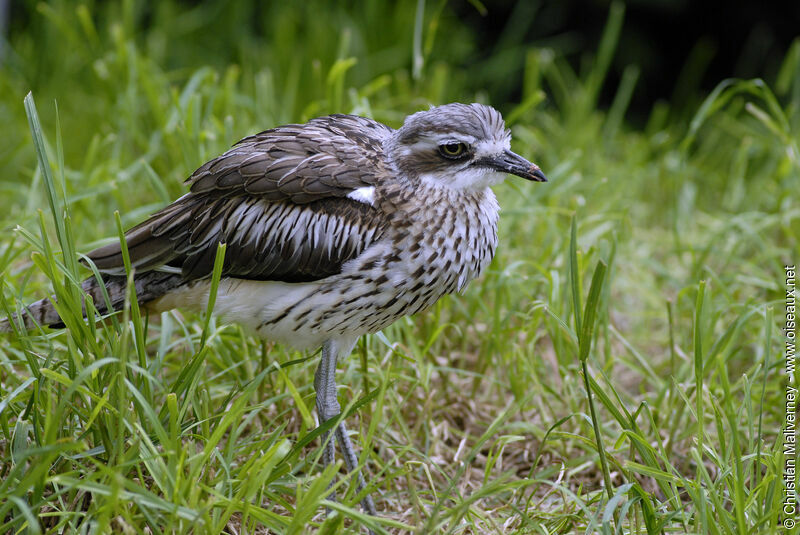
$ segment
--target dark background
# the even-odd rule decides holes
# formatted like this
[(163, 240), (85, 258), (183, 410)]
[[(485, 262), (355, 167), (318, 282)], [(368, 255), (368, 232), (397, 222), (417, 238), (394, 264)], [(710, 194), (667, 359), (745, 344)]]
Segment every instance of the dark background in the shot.
[[(632, 0), (624, 3), (625, 13), (620, 39), (600, 98), (599, 107), (609, 106), (616, 92), (624, 68), (632, 64), (641, 70), (626, 117), (633, 124), (642, 125), (658, 100), (669, 100), (673, 108), (690, 109), (721, 80), (731, 77), (747, 78), (760, 77), (772, 82), (783, 59), (800, 30), (800, 2), (733, 2), (678, 0)], [(532, 47), (552, 49), (580, 74), (596, 52), (613, 2), (606, 0), (584, 1), (570, 0), (549, 1), (501, 0), (474, 3), (464, 0), (452, 0), (443, 5), (433, 0), (425, 4), (426, 21), (438, 10), (450, 33), (436, 36), (432, 59), (439, 58), (467, 70), (474, 86), (486, 91), (493, 103), (517, 102), (521, 99), (524, 53)], [(247, 64), (248, 43), (264, 42), (283, 24), (276, 16), (286, 17), (286, 8), (281, 12), (274, 3), (221, 0), (213, 2), (176, 2), (174, 35), (162, 61), (166, 68), (179, 69), (189, 66), (186, 61), (210, 64), (223, 70), (230, 63)], [(0, 1), (0, 59), (7, 42), (34, 28), (42, 17), (39, 0)], [(356, 50), (352, 53), (372, 55), (377, 62), (392, 57), (384, 66), (387, 71), (411, 64), (410, 42), (387, 42), (392, 36), (387, 32), (385, 45), (393, 54), (372, 50)], [(313, 2), (302, 2), (288, 8), (297, 10), (290, 21), (306, 39), (315, 39), (314, 25), (307, 20), (315, 15)], [(136, 25), (142, 33), (156, 18), (165, 16), (158, 3), (138, 2)], [(359, 26), (359, 15), (373, 9), (369, 4), (353, 3), (336, 8), (348, 14), (331, 24), (333, 29), (347, 23)], [(38, 66), (24, 66), (29, 84), (34, 89), (49, 78), (53, 68), (43, 56)], [(120, 14), (105, 3), (86, 0), (93, 14), (117, 20)], [(405, 16), (400, 24), (411, 25), (416, 2), (398, 3)], [(354, 83), (366, 83), (357, 74), (371, 59), (362, 59), (352, 74)], [(386, 13), (386, 20), (400, 21), (397, 11)], [(402, 38), (410, 41), (411, 27)], [(371, 32), (381, 33), (381, 28), (366, 28)], [(184, 28), (182, 20), (193, 20)], [(41, 43), (46, 47), (58, 43)]]
[[(625, 16), (619, 43), (600, 100), (600, 106), (610, 106), (624, 68), (631, 63), (642, 70), (630, 107), (629, 120), (645, 119), (657, 99), (669, 100), (678, 108), (712, 89), (720, 81), (728, 77), (773, 79), (793, 40), (800, 36), (800, 1), (735, 2), (678, 0), (635, 0), (625, 2)], [(483, 17), (469, 2), (452, 3), (462, 21), (472, 28), (479, 40), (477, 59), (484, 59), (496, 52), (494, 44), (502, 41), (504, 33), (520, 31), (528, 44), (552, 47), (565, 55), (577, 70), (587, 54), (593, 54), (602, 34), (611, 5), (610, 1), (538, 1), (523, 2), (499, 0), (486, 3), (487, 12)], [(496, 95), (501, 100), (513, 100), (515, 95)]]

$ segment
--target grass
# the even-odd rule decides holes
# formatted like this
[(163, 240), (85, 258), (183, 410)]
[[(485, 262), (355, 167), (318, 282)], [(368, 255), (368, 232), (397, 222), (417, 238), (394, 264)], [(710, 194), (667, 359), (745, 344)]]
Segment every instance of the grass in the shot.
[[(509, 34), (502, 61), (469, 66), (469, 38), (445, 4), (406, 2), (348, 13), (314, 1), (301, 8), (209, 3), (185, 11), (169, 1), (151, 9), (129, 1), (99, 6), (58, 2), (37, 5), (26, 31), (11, 35), (11, 54), (0, 72), (0, 117), (3, 121), (0, 265), (1, 309), (7, 313), (47, 294), (57, 294), (67, 329), (3, 334), (0, 355), (0, 533), (339, 533), (369, 526), (378, 533), (779, 533), (783, 497), (781, 432), (787, 379), (782, 358), (783, 265), (800, 260), (800, 148), (800, 44), (794, 43), (776, 80), (725, 80), (692, 110), (657, 104), (643, 130), (627, 128), (624, 118), (638, 71), (628, 70), (607, 112), (596, 105), (625, 15), (616, 3), (587, 71), (575, 73), (557, 51), (531, 47)], [(339, 370), (340, 399), (360, 446), (382, 517), (364, 517), (348, 480), (332, 469), (322, 470), (311, 388), (317, 356), (262, 342), (210, 316), (177, 312), (144, 318), (132, 300), (124, 312), (101, 323), (81, 321), (79, 280), (92, 274), (78, 265), (78, 253), (85, 252), (183, 193), (182, 178), (244, 135), (272, 126), (333, 111), (366, 114), (396, 126), (405, 114), (433, 102), (486, 100), (484, 68), (498, 81), (524, 71), (519, 102), (491, 102), (503, 111), (514, 133), (514, 149), (539, 163), (551, 181), (541, 186), (511, 180), (496, 189), (501, 205), (500, 249), (489, 271), (462, 295), (445, 298), (431, 310), (364, 339)], [(331, 481), (341, 502), (327, 500)]]

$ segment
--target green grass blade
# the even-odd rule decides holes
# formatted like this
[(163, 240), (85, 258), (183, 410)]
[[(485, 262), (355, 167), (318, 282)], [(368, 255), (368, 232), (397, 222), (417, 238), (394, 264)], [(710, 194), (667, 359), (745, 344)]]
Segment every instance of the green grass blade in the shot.
[(607, 268), (606, 264), (601, 260), (596, 266), (591, 283), (589, 294), (586, 303), (583, 318), (582, 328), (579, 338), (579, 360), (584, 363), (588, 356), (594, 336), (595, 320)]
[(600, 428), (600, 424), (593, 400), (588, 371), (587, 359), (593, 336), (595, 319), (606, 271), (606, 264), (600, 260), (596, 266), (587, 300), (582, 333), (580, 337), (580, 346), (579, 359), (581, 363), (584, 385), (590, 410), (590, 414), (595, 437), (595, 442), (600, 460), (605, 485), (609, 500), (613, 500), (614, 494)]
[(581, 291), (580, 278), (577, 253), (577, 228), (576, 216), (572, 216), (570, 231), (569, 254), (569, 265), (571, 289), (575, 328), (575, 332), (579, 336), (582, 331), (581, 306)]
[(696, 436), (698, 443), (698, 450), (701, 456), (704, 449), (704, 435), (705, 431), (704, 414), (704, 392), (703, 394), (704, 361), (702, 349), (702, 337), (703, 306), (706, 282), (702, 279), (698, 286), (698, 292), (695, 307), (693, 332), (695, 392), (697, 425), (696, 432)]

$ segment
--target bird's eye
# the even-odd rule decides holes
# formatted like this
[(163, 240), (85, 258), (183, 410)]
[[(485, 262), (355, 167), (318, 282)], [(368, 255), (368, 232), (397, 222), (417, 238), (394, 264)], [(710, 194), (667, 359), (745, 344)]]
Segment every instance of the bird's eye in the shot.
[(438, 149), (440, 154), (445, 157), (451, 159), (460, 157), (464, 155), (467, 150), (467, 146), (463, 143), (459, 143), (454, 142), (450, 143), (439, 145)]

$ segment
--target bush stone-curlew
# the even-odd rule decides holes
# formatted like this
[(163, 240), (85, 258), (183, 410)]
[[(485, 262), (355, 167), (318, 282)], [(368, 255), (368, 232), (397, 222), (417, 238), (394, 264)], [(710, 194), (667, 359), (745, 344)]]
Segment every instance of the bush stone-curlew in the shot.
[[(138, 301), (151, 313), (181, 307), (203, 310), (209, 297), (210, 283), (218, 243), (228, 244), (214, 311), (225, 320), (241, 324), (262, 337), (300, 349), (322, 347), (322, 356), (315, 375), (316, 406), (321, 423), (340, 414), (335, 378), (336, 361), (347, 356), (360, 336), (378, 331), (404, 316), (426, 309), (444, 295), (462, 290), (491, 262), (497, 243), (498, 204), (490, 188), (510, 173), (534, 181), (546, 181), (538, 167), (510, 151), (510, 135), (499, 112), (482, 104), (449, 104), (412, 114), (397, 131), (364, 117), (345, 115), (324, 116), (302, 124), (281, 126), (244, 139), (224, 154), (202, 166), (189, 178), (190, 192), (126, 233)], [(103, 276), (113, 310), (124, 304), (126, 279), (120, 243), (113, 243), (88, 254)], [(334, 431), (336, 441), (324, 439), (323, 463), (333, 463), (337, 441), (349, 471), (357, 470), (357, 456), (342, 422)], [(45, 299), (30, 305), (22, 319), (25, 328), (61, 322), (50, 300)], [(108, 312), (98, 280), (90, 277), (82, 285), (101, 312)], [(366, 511), (375, 515), (375, 506), (369, 495), (361, 502)], [(360, 491), (366, 482), (360, 473), (357, 480)], [(8, 319), (0, 330), (9, 330)]]

